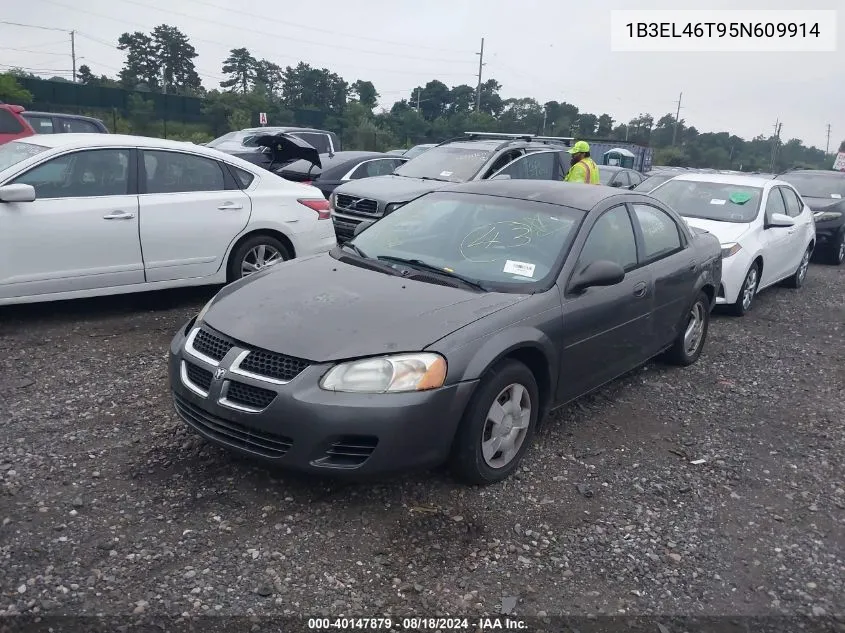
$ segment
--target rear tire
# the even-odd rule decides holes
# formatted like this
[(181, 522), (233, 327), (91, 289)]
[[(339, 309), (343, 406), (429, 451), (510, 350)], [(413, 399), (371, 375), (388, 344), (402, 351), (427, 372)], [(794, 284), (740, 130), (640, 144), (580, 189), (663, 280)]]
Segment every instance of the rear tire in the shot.
[(837, 266), (842, 265), (845, 260), (845, 230), (838, 237), (838, 238), (825, 254), (825, 259), (826, 263)]
[(232, 282), (275, 263), (290, 260), (292, 256), (287, 246), (278, 239), (267, 234), (258, 234), (248, 238), (235, 249), (230, 256), (227, 271), (227, 282)]
[(467, 484), (488, 485), (505, 479), (516, 469), (532, 440), (537, 425), (540, 409), (539, 389), (533, 373), (523, 364), (514, 360), (506, 360), (492, 368), (480, 382), (465, 412), (454, 441), (449, 464), (456, 478)]
[(680, 330), (672, 346), (665, 354), (665, 361), (671, 364), (681, 366), (687, 366), (696, 362), (702, 353), (708, 332), (711, 313), (711, 302), (706, 293), (700, 292), (687, 312), (683, 327)]
[(747, 272), (742, 286), (740, 289), (736, 302), (729, 306), (729, 311), (736, 316), (743, 316), (751, 310), (759, 283), (760, 266), (756, 260), (751, 266)]
[(789, 288), (798, 289), (802, 287), (805, 280), (812, 252), (812, 248), (808, 246), (795, 273), (784, 281), (784, 285)]

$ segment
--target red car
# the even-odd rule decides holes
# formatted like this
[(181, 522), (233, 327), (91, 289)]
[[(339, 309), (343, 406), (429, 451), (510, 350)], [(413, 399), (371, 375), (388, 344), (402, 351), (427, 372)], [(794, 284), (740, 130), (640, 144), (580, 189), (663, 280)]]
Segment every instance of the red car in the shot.
[(25, 110), (22, 106), (0, 103), (0, 145), (14, 140), (37, 134), (32, 127), (20, 114)]

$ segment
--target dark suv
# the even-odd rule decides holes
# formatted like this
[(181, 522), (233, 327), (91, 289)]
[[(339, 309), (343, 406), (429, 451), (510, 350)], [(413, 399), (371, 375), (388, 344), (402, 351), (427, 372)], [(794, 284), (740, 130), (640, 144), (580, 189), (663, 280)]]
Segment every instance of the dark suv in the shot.
[(108, 134), (109, 130), (101, 120), (91, 117), (72, 114), (40, 112), (36, 111), (24, 111), (20, 114), (30, 125), (37, 134), (76, 133), (97, 133)]
[(809, 170), (797, 169), (779, 175), (775, 178), (793, 185), (813, 212), (816, 227), (817, 245), (814, 252), (815, 256), (833, 265), (841, 265), (845, 260), (845, 173), (831, 170)]
[(384, 216), (417, 197), (451, 184), (492, 178), (562, 180), (569, 166), (566, 149), (574, 139), (559, 137), (541, 137), (528, 135), (468, 132), (464, 136), (438, 144), (399, 167), (390, 175), (374, 177), (351, 182), (339, 186), (330, 197), (330, 202), (336, 235), (339, 242), (350, 239), (361, 222), (374, 220)]

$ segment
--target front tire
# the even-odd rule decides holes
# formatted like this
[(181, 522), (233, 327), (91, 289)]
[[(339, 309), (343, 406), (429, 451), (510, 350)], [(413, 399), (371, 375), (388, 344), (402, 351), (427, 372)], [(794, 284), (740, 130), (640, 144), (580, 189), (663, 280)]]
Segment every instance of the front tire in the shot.
[(736, 302), (729, 306), (729, 311), (736, 316), (743, 316), (751, 310), (759, 283), (759, 276), (760, 270), (759, 263), (755, 261), (751, 266), (747, 272), (742, 286), (740, 289)]
[(540, 408), (539, 390), (533, 373), (522, 362), (507, 360), (492, 368), (481, 381), (465, 412), (454, 441), (450, 464), (455, 477), (467, 484), (488, 485), (505, 479), (516, 469), (532, 440), (537, 425)]
[(845, 260), (845, 231), (841, 232), (838, 237), (838, 238), (826, 253), (826, 262), (834, 266), (842, 265)]
[(805, 280), (812, 252), (812, 248), (808, 246), (795, 273), (785, 280), (785, 286), (794, 289), (798, 289), (802, 287)]
[(667, 362), (680, 366), (688, 366), (696, 362), (702, 353), (708, 332), (711, 312), (711, 304), (710, 299), (704, 292), (700, 292), (687, 313), (684, 324), (670, 349), (666, 353), (665, 358)]
[(288, 248), (277, 238), (264, 234), (259, 234), (248, 238), (233, 251), (228, 266), (227, 279), (230, 283), (276, 263), (289, 260), (292, 256)]

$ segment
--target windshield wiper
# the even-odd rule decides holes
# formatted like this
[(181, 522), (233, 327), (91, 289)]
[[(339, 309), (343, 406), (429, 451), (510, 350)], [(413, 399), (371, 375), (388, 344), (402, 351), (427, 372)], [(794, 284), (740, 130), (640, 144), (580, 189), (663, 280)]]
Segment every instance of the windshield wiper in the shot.
[(348, 248), (356, 254), (361, 257), (365, 259), (369, 259), (369, 257), (357, 246), (350, 242), (347, 242), (343, 244), (342, 243), (341, 248)]
[(419, 176), (421, 177), (417, 177), (421, 180), (429, 181), (448, 182), (455, 182), (450, 180), (441, 178), (437, 178), (425, 176)]
[(412, 259), (390, 256), (378, 256), (377, 260), (407, 265), (412, 267), (431, 272), (460, 281), (466, 285), (482, 291), (487, 292), (487, 288), (475, 281), (462, 275), (428, 263), (418, 259)]

